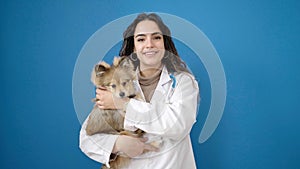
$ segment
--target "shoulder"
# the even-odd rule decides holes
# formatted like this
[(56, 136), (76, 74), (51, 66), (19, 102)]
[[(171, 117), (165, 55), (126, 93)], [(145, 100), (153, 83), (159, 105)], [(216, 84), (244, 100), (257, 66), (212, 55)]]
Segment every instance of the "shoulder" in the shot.
[(190, 73), (186, 72), (175, 72), (174, 75), (176, 78), (176, 79), (180, 80), (178, 79), (184, 79), (189, 80), (187, 79), (194, 81), (196, 81), (194, 75)]
[(198, 88), (198, 83), (196, 79), (195, 80), (195, 76), (187, 72), (176, 72), (175, 74), (174, 72), (174, 77), (175, 77), (177, 82), (179, 83), (177, 84), (188, 84), (193, 85), (194, 88)]

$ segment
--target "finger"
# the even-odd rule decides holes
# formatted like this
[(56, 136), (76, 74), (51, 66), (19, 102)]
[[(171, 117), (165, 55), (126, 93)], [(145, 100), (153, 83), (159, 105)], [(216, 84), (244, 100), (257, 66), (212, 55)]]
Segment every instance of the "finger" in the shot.
[(101, 109), (105, 109), (105, 107), (103, 106), (98, 105), (98, 108)]
[(96, 98), (97, 100), (101, 100), (101, 95), (97, 94), (96, 93)]
[(146, 142), (148, 141), (148, 138), (146, 137), (142, 138), (139, 138), (140, 141), (145, 143)]
[(153, 151), (159, 151), (159, 149), (158, 148), (153, 146), (149, 144), (144, 144), (144, 150)]
[(96, 91), (97, 96), (98, 95), (101, 94), (101, 89), (97, 88)]
[(104, 102), (100, 100), (95, 103), (99, 106), (104, 106)]
[(106, 90), (106, 87), (104, 86), (99, 86), (98, 89), (102, 90)]

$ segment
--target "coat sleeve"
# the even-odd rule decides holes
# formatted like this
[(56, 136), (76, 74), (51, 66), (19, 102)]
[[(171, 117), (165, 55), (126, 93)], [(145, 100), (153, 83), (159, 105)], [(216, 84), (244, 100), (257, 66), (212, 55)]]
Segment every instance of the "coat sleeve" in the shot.
[(176, 140), (179, 140), (187, 135), (190, 131), (193, 125), (196, 121), (197, 105), (198, 104), (199, 90), (197, 82), (191, 75), (183, 74), (183, 72), (180, 76), (176, 76), (177, 84), (173, 90), (173, 92), (170, 87), (170, 92), (162, 93), (161, 92), (161, 96), (155, 98), (149, 103), (131, 99), (127, 106), (124, 125), (126, 129), (130, 130), (134, 130), (138, 128), (148, 133), (149, 133)]
[(87, 123), (87, 122), (88, 117), (83, 124), (80, 131), (79, 146), (82, 152), (88, 156), (90, 158), (96, 161), (102, 163), (107, 165), (105, 166), (109, 166), (110, 155), (111, 155), (113, 147), (118, 136), (117, 135), (105, 134), (95, 134), (91, 136), (87, 135), (85, 130)]

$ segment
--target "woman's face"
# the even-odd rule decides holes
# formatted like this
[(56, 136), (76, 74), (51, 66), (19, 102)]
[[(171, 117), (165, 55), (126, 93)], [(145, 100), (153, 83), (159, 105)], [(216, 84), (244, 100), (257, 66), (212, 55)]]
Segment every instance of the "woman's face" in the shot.
[(152, 21), (148, 20), (144, 20), (137, 24), (134, 34), (134, 52), (136, 52), (137, 56), (140, 61), (140, 66), (141, 70), (144, 70), (150, 68), (159, 68), (161, 65), (161, 61), (164, 55), (165, 50), (163, 36), (161, 31), (156, 23)]

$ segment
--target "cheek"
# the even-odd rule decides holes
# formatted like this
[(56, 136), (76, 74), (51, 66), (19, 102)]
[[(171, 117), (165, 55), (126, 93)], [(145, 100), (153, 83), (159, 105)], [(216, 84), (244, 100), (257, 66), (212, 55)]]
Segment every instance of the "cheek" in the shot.
[(134, 52), (138, 53), (142, 51), (142, 47), (139, 45), (135, 45), (134, 48)]
[(139, 51), (137, 50), (141, 47), (137, 44), (139, 43), (135, 40), (134, 41), (134, 50), (133, 48), (134, 52)]
[(164, 45), (164, 41), (163, 40), (158, 42), (157, 41), (156, 46), (160, 49), (165, 49)]
[(140, 61), (142, 58), (142, 51), (138, 49), (136, 49), (135, 52), (137, 56), (137, 57)]

